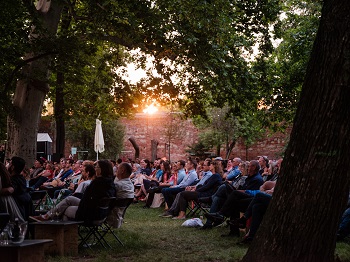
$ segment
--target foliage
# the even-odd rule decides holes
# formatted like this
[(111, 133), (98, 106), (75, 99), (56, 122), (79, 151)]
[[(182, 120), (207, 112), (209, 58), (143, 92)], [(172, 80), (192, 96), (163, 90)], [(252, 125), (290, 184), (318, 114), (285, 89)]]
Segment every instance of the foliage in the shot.
[(195, 118), (194, 123), (199, 129), (201, 132), (199, 135), (199, 143), (192, 145), (192, 149), (198, 150), (202, 148), (208, 150), (215, 148), (217, 149), (216, 155), (220, 155), (220, 149), (223, 144), (226, 148), (226, 158), (228, 158), (238, 138), (242, 138), (244, 144), (248, 147), (259, 138), (265, 131), (260, 119), (261, 112), (247, 112), (240, 115), (242, 116), (234, 116), (230, 111), (229, 105), (221, 108), (207, 108), (207, 114), (208, 118), (199, 117)]
[(188, 149), (185, 151), (187, 152), (202, 159), (206, 158), (207, 157), (213, 155), (210, 153), (209, 155), (209, 151), (212, 149), (208, 146), (204, 145), (204, 142), (200, 141), (198, 141), (198, 142), (188, 146)]
[(261, 105), (266, 114), (262, 116), (266, 126), (276, 129), (290, 125), (294, 117), (306, 71), (307, 66), (318, 27), (322, 1), (298, 1), (291, 0), (283, 2), (283, 6), (284, 14), (274, 28), (275, 37), (280, 43), (274, 50), (267, 61), (260, 57), (255, 64), (253, 69), (265, 73), (260, 76), (261, 99)]
[(13, 80), (14, 76), (13, 73), (17, 66), (22, 63), (22, 56), (25, 52), (27, 48), (29, 32), (30, 29), (28, 25), (29, 19), (28, 15), (24, 11), (21, 0), (16, 0), (12, 1), (1, 1), (0, 6), (0, 16), (2, 20), (0, 24), (0, 48), (1, 52), (0, 61), (0, 140), (6, 140), (6, 123), (7, 115), (10, 111), (11, 96), (9, 96), (13, 91), (15, 86)]
[[(77, 147), (79, 151), (88, 151), (87, 159), (96, 159), (96, 153), (94, 150), (94, 138), (96, 122), (96, 116), (87, 114), (83, 117), (75, 117), (68, 122), (67, 129), (66, 137), (71, 143), (73, 147)], [(99, 158), (112, 159), (116, 159), (116, 156), (121, 152), (124, 138), (125, 131), (123, 126), (112, 116), (103, 120), (102, 121), (102, 128), (104, 136), (105, 146), (105, 150), (103, 153), (99, 153)]]

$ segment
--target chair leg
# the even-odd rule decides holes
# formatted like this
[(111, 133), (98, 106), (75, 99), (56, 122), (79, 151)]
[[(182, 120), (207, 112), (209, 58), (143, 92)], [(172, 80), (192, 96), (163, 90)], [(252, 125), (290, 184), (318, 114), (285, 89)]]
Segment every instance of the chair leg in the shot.
[(115, 233), (114, 230), (110, 227), (111, 226), (107, 224), (109, 223), (104, 223), (104, 226), (106, 230), (105, 233), (106, 234), (109, 232), (113, 235), (116, 240), (123, 246), (124, 246), (124, 245), (120, 239)]

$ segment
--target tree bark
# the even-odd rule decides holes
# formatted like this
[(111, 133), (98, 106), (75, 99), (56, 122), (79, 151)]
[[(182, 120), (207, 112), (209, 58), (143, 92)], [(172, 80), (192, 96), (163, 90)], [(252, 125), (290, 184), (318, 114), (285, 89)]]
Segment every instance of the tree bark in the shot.
[(281, 169), (281, 173), (271, 202), (260, 228), (243, 261), (282, 261), (287, 262), (334, 261), (334, 254), (337, 228), (340, 217), (344, 209), (349, 191), (350, 145), (349, 147), (350, 124), (350, 2), (340, 1), (324, 1), (321, 20), (307, 72), (290, 140)]
[(57, 82), (56, 91), (56, 98), (54, 106), (54, 112), (56, 124), (56, 153), (59, 153), (60, 157), (64, 155), (65, 143), (65, 122), (64, 117), (65, 115), (64, 110), (65, 106), (64, 99), (64, 73), (60, 72), (57, 73), (57, 77), (56, 84)]
[[(36, 147), (38, 127), (45, 97), (49, 90), (48, 80), (50, 59), (48, 56), (32, 62), (23, 68), (22, 72), (23, 78), (18, 80), (13, 101), (14, 113), (8, 117), (8, 151), (11, 156), (20, 156), (24, 158), (28, 165), (32, 165), (36, 157)], [(42, 26), (47, 30), (46, 34), (56, 34), (62, 8), (57, 1), (53, 1), (39, 0), (36, 5), (38, 18), (42, 21)], [(38, 32), (34, 31), (31, 36), (32, 38), (45, 37), (45, 35), (38, 35)], [(39, 52), (24, 55), (26, 59), (38, 55)]]
[(129, 140), (132, 144), (135, 150), (135, 159), (139, 158), (140, 150), (138, 145), (134, 137), (130, 137)]
[[(151, 142), (151, 161), (154, 162), (154, 161), (157, 157), (157, 150), (158, 144), (159, 144), (157, 140), (152, 139)], [(170, 142), (169, 144), (169, 151), (170, 149)]]

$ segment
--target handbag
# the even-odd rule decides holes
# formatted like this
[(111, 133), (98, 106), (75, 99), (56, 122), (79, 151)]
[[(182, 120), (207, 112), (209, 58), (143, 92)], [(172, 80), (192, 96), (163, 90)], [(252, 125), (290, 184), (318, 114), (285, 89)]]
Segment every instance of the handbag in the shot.
[(150, 193), (159, 193), (161, 190), (162, 189), (158, 186), (155, 186), (151, 187), (145, 192)]

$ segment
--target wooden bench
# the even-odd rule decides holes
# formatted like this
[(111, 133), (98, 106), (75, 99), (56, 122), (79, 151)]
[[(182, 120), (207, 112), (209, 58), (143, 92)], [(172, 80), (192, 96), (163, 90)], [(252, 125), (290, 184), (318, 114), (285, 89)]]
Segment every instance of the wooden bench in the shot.
[(54, 241), (45, 247), (45, 254), (56, 255), (62, 256), (65, 255), (78, 255), (78, 241), (79, 243), (78, 225), (84, 222), (80, 221), (44, 221), (42, 222), (36, 222), (31, 224), (35, 225), (34, 234), (35, 239), (41, 239), (50, 238)]
[(17, 244), (9, 243), (8, 245), (4, 245), (0, 246), (0, 255), (1, 261), (16, 262), (40, 262), (45, 261), (44, 254), (45, 247), (54, 241), (50, 239), (42, 239), (40, 240), (25, 240), (21, 243)]

